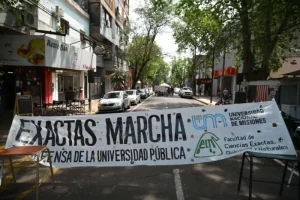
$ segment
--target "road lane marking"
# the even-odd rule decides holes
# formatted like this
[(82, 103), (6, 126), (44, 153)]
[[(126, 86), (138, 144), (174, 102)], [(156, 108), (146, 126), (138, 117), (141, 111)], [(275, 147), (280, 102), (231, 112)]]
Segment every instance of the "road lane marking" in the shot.
[(181, 182), (180, 173), (179, 169), (174, 169), (173, 171), (174, 175), (175, 185), (176, 190), (177, 200), (184, 200), (184, 195)]
[(136, 109), (149, 99), (153, 96), (152, 95), (150, 96), (143, 101), (143, 102), (138, 105), (133, 109), (128, 112), (130, 112), (134, 111)]
[[(299, 176), (299, 173), (298, 172), (294, 170), (294, 172), (292, 168), (288, 166), (287, 169), (291, 172), (293, 172), (293, 174), (296, 174), (294, 175)], [(280, 165), (284, 167), (286, 165), (284, 163), (279, 160), (275, 159), (273, 160), (278, 163)]]

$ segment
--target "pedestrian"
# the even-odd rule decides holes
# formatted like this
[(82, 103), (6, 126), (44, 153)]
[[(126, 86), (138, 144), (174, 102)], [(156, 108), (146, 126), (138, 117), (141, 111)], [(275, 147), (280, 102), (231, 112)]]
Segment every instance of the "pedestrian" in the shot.
[(167, 88), (167, 98), (170, 94), (170, 88)]
[(174, 96), (174, 89), (175, 88), (171, 87), (171, 96)]
[(223, 92), (223, 96), (225, 100), (226, 100), (228, 96), (228, 91), (226, 87)]
[(220, 96), (220, 87), (217, 87), (217, 96)]

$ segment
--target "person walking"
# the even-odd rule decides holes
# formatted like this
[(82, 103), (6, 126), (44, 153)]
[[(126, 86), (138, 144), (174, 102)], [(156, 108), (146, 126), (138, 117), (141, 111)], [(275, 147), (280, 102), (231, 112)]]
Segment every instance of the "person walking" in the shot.
[(172, 85), (171, 90), (171, 96), (174, 96), (174, 89)]
[(223, 92), (224, 101), (225, 100), (226, 100), (228, 96), (228, 91), (226, 87)]

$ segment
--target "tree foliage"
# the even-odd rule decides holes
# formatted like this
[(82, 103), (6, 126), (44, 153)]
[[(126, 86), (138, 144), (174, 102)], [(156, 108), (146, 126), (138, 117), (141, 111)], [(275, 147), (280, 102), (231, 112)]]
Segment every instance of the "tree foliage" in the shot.
[(36, 8), (39, 2), (39, 0), (0, 0), (0, 10), (4, 11), (5, 12), (9, 12), (13, 14), (17, 19), (21, 21), (23, 16), (23, 13), (27, 10), (31, 10), (32, 8)]
[[(247, 79), (253, 79), (253, 70), (259, 69), (262, 75), (260, 78), (265, 78), (268, 76), (271, 69), (278, 69), (281, 65), (279, 61), (285, 54), (283, 53), (290, 49), (290, 43), (294, 38), (293, 33), (299, 28), (300, 22), (300, 1), (296, 0), (220, 0), (216, 1), (200, 0), (196, 0), (192, 1), (188, 0), (179, 0), (178, 7), (180, 8), (179, 13), (191, 16), (186, 20), (187, 24), (193, 25), (198, 19), (197, 17), (205, 14), (209, 10), (214, 18), (221, 22), (223, 26), (229, 26), (231, 31), (235, 33), (235, 43), (240, 44), (239, 52), (239, 56), (243, 66), (243, 71)], [(200, 32), (202, 36), (206, 36)]]
[(142, 76), (148, 76), (144, 73), (146, 69), (150, 62), (156, 59), (161, 56), (161, 52), (160, 48), (156, 45), (155, 40), (157, 36), (161, 31), (163, 27), (169, 23), (171, 19), (171, 5), (172, 0), (145, 0), (145, 6), (140, 8), (136, 9), (136, 14), (137, 13), (139, 17), (139, 21), (133, 27), (131, 31), (132, 42), (129, 46), (127, 51), (130, 63), (133, 70), (133, 82), (132, 88), (134, 88), (138, 80), (142, 78)]
[[(151, 45), (151, 49), (148, 43), (148, 39), (150, 39), (145, 36), (142, 36), (138, 35), (133, 38), (127, 49), (127, 55), (132, 68), (133, 68), (133, 83), (132, 88), (135, 88), (135, 86), (138, 80), (144, 81), (143, 80), (143, 78), (146, 78), (149, 72), (150, 73), (151, 72), (150, 68), (151, 64), (157, 60), (162, 58), (161, 48), (154, 42)], [(145, 62), (145, 51), (147, 55), (147, 62)]]
[(123, 69), (124, 68), (118, 67), (114, 67), (113, 72), (110, 76), (111, 83), (114, 85), (114, 90), (123, 90), (125, 88), (128, 78), (129, 75), (128, 72)]
[(184, 86), (184, 83), (185, 79), (190, 79), (191, 77), (191, 70), (192, 60), (188, 58), (174, 58), (171, 63), (171, 83), (173, 86), (182, 87)]
[(169, 74), (170, 69), (169, 64), (164, 61), (163, 58), (160, 58), (150, 63), (149, 62), (149, 66), (150, 72), (147, 73), (147, 81), (153, 85), (161, 85), (159, 84), (164, 83), (168, 82)]

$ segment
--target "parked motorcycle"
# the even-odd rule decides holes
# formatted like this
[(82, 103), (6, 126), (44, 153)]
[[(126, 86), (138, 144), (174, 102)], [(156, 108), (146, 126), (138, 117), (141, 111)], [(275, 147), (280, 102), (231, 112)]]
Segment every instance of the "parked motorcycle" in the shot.
[(232, 99), (232, 94), (230, 94), (225, 98), (223, 99), (221, 98), (220, 97), (215, 105), (227, 105), (232, 103), (230, 102)]

